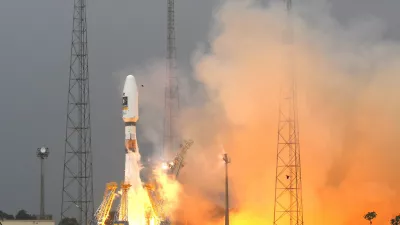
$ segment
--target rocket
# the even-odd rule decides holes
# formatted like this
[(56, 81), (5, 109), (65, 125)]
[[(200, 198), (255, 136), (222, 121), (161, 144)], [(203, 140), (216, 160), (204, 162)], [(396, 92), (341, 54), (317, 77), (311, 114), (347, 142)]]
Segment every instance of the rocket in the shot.
[[(144, 221), (145, 209), (142, 201), (138, 201), (144, 190), (140, 176), (141, 165), (140, 158), (141, 158), (138, 145), (136, 133), (136, 124), (139, 118), (138, 101), (138, 90), (134, 75), (128, 75), (125, 80), (122, 96), (122, 118), (124, 122), (125, 132), (125, 177), (124, 184), (128, 184), (130, 187), (127, 193), (127, 201), (125, 204), (121, 204), (121, 208), (118, 210), (125, 212), (125, 217), (123, 213), (119, 215), (119, 220), (127, 221), (130, 224), (145, 224)], [(134, 201), (130, 201), (131, 198)]]
[(123, 92), (122, 97), (122, 116), (125, 126), (125, 149), (126, 153), (132, 152), (135, 153), (139, 153), (138, 145), (137, 141), (136, 132), (136, 124), (139, 118), (138, 101), (138, 91), (134, 75), (128, 75), (125, 80)]

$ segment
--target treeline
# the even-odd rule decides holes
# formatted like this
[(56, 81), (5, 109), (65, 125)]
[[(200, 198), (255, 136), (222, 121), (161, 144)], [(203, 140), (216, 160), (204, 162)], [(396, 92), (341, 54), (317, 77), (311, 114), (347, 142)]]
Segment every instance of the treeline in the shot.
[(0, 220), (32, 220), (38, 218), (36, 217), (38, 216), (29, 214), (26, 210), (20, 209), (15, 216), (11, 214), (8, 214), (2, 211), (0, 211)]
[[(29, 214), (26, 210), (21, 209), (15, 215), (6, 213), (0, 210), (0, 221), (3, 220), (34, 220), (38, 219), (38, 216), (33, 214)], [(59, 225), (79, 225), (77, 219), (75, 218), (63, 218), (59, 223)], [(108, 218), (105, 223), (105, 225), (112, 225), (116, 213), (115, 211), (111, 211)]]
[[(372, 221), (377, 217), (377, 213), (374, 211), (370, 211), (372, 212), (369, 212), (364, 215), (364, 219), (368, 220), (370, 224), (371, 225), (372, 225)], [(391, 219), (390, 220), (390, 224), (393, 225), (400, 225), (400, 214), (396, 216)]]
[[(60, 221), (59, 225), (79, 225), (79, 224), (76, 218), (64, 218)], [(105, 225), (112, 225), (116, 214), (116, 211), (110, 211), (109, 216), (105, 222)], [(93, 221), (92, 222), (91, 224), (98, 224)], [(93, 219), (95, 219), (94, 217)]]

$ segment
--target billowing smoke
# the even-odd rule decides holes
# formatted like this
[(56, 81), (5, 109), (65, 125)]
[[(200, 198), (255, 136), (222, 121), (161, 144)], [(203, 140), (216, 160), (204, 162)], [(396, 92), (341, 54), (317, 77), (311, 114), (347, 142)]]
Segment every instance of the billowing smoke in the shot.
[[(382, 39), (383, 30), (379, 21), (359, 21), (345, 27), (336, 22), (325, 5), (312, 6), (305, 3), (295, 4), (291, 21), (294, 31), (294, 44), (288, 46), (285, 36), (288, 20), (283, 4), (272, 4), (265, 8), (255, 7), (251, 1), (225, 1), (215, 15), (215, 28), (211, 42), (211, 53), (202, 55), (194, 60), (195, 78), (206, 87), (209, 101), (201, 107), (188, 108), (183, 113), (184, 134), (203, 144), (192, 150), (181, 180), (189, 190), (195, 189), (199, 196), (182, 204), (182, 209), (195, 208), (199, 199), (223, 191), (223, 175), (220, 144), (224, 145), (232, 160), (230, 167), (232, 194), (238, 213), (232, 216), (232, 224), (249, 224), (272, 223), (273, 214), (276, 149), (278, 114), (278, 93), (282, 78), (292, 70), (297, 78), (298, 90), (298, 106), (302, 162), (305, 221), (309, 224), (352, 224), (364, 222), (363, 214), (374, 209), (378, 214), (375, 224), (385, 224), (398, 211), (400, 197), (398, 192), (400, 177), (397, 168), (400, 128), (400, 103), (397, 99), (400, 68), (400, 43), (386, 41)], [(199, 210), (191, 223), (199, 224), (208, 212), (207, 206), (203, 211)]]
[[(193, 139), (195, 143), (188, 153), (187, 161), (180, 178), (183, 185), (183, 192), (180, 201), (179, 216), (193, 224), (214, 224), (215, 205), (220, 204), (222, 200), (224, 170), (221, 155), (224, 148), (232, 158), (230, 169), (232, 206), (238, 210), (232, 217), (231, 223), (235, 225), (272, 223), (273, 217), (276, 151), (279, 93), (282, 78), (292, 71), (297, 78), (298, 106), (302, 163), (304, 214), (306, 224), (360, 224), (364, 222), (363, 216), (366, 212), (374, 210), (379, 214), (374, 224), (387, 224), (390, 218), (397, 213), (400, 206), (400, 173), (398, 167), (400, 140), (400, 103), (398, 99), (400, 79), (400, 43), (382, 39), (384, 28), (379, 21), (357, 21), (346, 26), (339, 24), (332, 16), (324, 3), (315, 5), (300, 3), (294, 5), (291, 21), (294, 32), (294, 43), (289, 45), (285, 39), (288, 19), (283, 3), (272, 4), (262, 8), (254, 5), (252, 1), (242, 1), (226, 0), (215, 14), (212, 36), (209, 40), (212, 50), (206, 54), (198, 52), (193, 60), (194, 78), (206, 89), (206, 94), (197, 99), (205, 100), (203, 104), (190, 104), (182, 110), (182, 134)], [(186, 92), (184, 96), (192, 96), (196, 94)]]

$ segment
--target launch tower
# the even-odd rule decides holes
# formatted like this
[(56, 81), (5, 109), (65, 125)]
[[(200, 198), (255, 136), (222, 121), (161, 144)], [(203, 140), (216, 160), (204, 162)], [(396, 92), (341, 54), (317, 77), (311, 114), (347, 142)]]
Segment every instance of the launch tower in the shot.
[[(302, 185), (301, 176), (300, 150), (296, 96), (296, 83), (293, 68), (294, 67), (292, 54), (289, 54), (287, 67), (288, 71), (281, 88), (281, 92), (279, 110), (278, 140), (277, 147), (276, 172), (275, 192), (274, 221), (273, 225), (303, 225)], [(287, 40), (289, 45), (293, 44), (293, 31), (291, 25), (291, 20), (290, 13), (292, 5), (291, 0), (285, 0), (288, 13), (288, 18), (289, 24), (287, 32)]]
[(91, 133), (90, 112), (89, 89), (88, 56), (87, 39), (86, 6), (86, 0), (74, 0), (74, 6), (72, 36), (72, 44), (71, 48), (68, 96), (65, 146), (62, 195), (61, 215), (61, 219), (68, 217), (76, 217), (79, 224), (84, 225), (88, 225), (94, 215), (93, 194), (92, 154), (91, 145)]
[(176, 127), (177, 125), (179, 113), (179, 82), (176, 71), (177, 66), (176, 57), (175, 34), (175, 17), (174, 0), (167, 0), (167, 6), (168, 10), (167, 15), (167, 60), (166, 73), (165, 96), (164, 125), (163, 143), (162, 156), (165, 160), (166, 155), (166, 151), (170, 151), (176, 147), (178, 141), (178, 136)]

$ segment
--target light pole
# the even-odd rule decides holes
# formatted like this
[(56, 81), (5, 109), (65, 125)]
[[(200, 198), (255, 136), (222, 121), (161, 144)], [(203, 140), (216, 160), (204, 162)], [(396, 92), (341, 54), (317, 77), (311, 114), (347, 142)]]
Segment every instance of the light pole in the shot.
[(225, 153), (223, 159), (225, 163), (225, 225), (229, 225), (229, 202), (228, 185), (228, 164), (232, 161), (228, 157), (227, 153)]
[(45, 210), (44, 203), (44, 159), (46, 159), (48, 157), (49, 153), (49, 149), (46, 147), (42, 147), (37, 149), (37, 157), (41, 158), (40, 159), (41, 165), (41, 175), (40, 200), (40, 219), (43, 219), (45, 214), (44, 208)]

